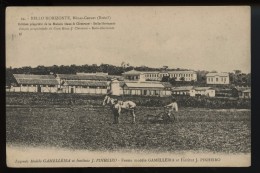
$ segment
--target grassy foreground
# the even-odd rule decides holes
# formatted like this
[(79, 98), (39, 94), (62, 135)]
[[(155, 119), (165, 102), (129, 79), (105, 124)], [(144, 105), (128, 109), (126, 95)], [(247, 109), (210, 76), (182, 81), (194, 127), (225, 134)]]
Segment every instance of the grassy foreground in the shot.
[(116, 150), (137, 150), (154, 151), (203, 151), (233, 153), (250, 153), (251, 145), (251, 130), (250, 122), (251, 110), (213, 110), (198, 108), (193, 109), (189, 108), (182, 108), (177, 115), (178, 121), (174, 123), (168, 123), (166, 124), (158, 122), (147, 122), (145, 118), (146, 114), (155, 114), (163, 110), (159, 107), (139, 107), (137, 111), (137, 120), (136, 124), (131, 124), (131, 117), (124, 113), (120, 118), (121, 124), (112, 124), (113, 118), (112, 112), (106, 107), (87, 105), (76, 105), (69, 107), (65, 105), (54, 106), (50, 105), (37, 105), (31, 108), (25, 105), (19, 106), (7, 106), (6, 111), (6, 135), (8, 144), (31, 146), (51, 146), (63, 148), (78, 149), (85, 149), (94, 151), (107, 150), (111, 151)]

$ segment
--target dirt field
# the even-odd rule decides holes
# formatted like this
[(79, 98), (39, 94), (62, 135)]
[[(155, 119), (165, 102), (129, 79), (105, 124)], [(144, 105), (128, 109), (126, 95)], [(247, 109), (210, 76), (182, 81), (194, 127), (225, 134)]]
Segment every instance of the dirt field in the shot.
[(152, 122), (146, 120), (146, 115), (159, 113), (163, 109), (154, 107), (139, 107), (137, 111), (136, 124), (131, 124), (131, 117), (124, 113), (120, 118), (120, 124), (112, 124), (113, 120), (112, 112), (106, 107), (81, 105), (68, 107), (67, 105), (52, 106), (50, 105), (36, 105), (31, 108), (25, 105), (7, 106), (6, 111), (7, 144), (16, 145), (56, 147), (74, 149), (86, 149), (94, 151), (101, 150), (107, 150), (111, 151), (116, 150), (144, 150), (156, 152), (165, 151), (202, 151), (232, 153), (250, 153), (251, 145), (250, 137), (251, 133), (250, 128), (251, 114), (251, 110), (212, 110), (200, 108), (181, 108), (177, 115), (178, 121), (173, 123), (162, 123), (158, 121)]

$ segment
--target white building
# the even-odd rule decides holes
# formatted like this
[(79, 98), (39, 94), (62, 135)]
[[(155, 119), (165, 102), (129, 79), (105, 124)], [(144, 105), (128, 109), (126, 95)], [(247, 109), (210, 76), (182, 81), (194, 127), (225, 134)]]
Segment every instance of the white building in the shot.
[(197, 81), (197, 73), (194, 71), (169, 71), (169, 77), (171, 78), (175, 78), (177, 82), (178, 81), (181, 81), (183, 78), (183, 81)]
[(197, 75), (195, 71), (142, 71), (132, 70), (122, 74), (125, 79), (127, 80), (131, 80), (136, 81), (140, 80), (145, 81), (143, 80), (157, 81), (161, 81), (164, 76), (169, 76), (169, 78), (175, 78), (176, 81), (197, 81)]
[(206, 76), (206, 83), (209, 84), (228, 84), (230, 83), (229, 78), (229, 74), (227, 73), (208, 73)]
[(186, 95), (191, 96), (191, 93), (194, 88), (193, 86), (183, 86), (179, 87), (173, 87), (172, 90), (172, 94), (175, 95)]
[(65, 83), (63, 85), (63, 92), (66, 93), (71, 93), (88, 94), (105, 94), (107, 93), (107, 89), (108, 85), (106, 81), (79, 81), (67, 80), (69, 81), (65, 81)]
[(237, 91), (239, 99), (240, 98), (251, 98), (251, 88), (249, 87), (236, 87), (235, 90)]
[(58, 82), (53, 75), (40, 75), (22, 74), (14, 74), (14, 77), (16, 81), (16, 85), (12, 86), (9, 89), (10, 92), (47, 92), (56, 93), (58, 89)]
[(194, 97), (195, 96), (200, 96), (215, 97), (215, 90), (213, 88), (209, 87), (200, 87), (186, 86), (182, 86), (180, 87), (176, 87), (172, 88), (172, 94), (175, 95), (186, 95)]
[(80, 73), (76, 73), (76, 75), (88, 75), (101, 76), (106, 76), (109, 74), (107, 73), (100, 72), (92, 73), (78, 72)]
[(171, 88), (170, 86), (162, 83), (148, 82), (125, 82), (125, 84), (123, 86), (123, 94), (126, 95), (134, 95), (151, 96), (160, 96), (158, 97), (170, 96), (171, 94)]
[(59, 87), (62, 91), (64, 89), (63, 84), (67, 81), (107, 81), (107, 77), (103, 75), (91, 75), (83, 74), (85, 75), (80, 74), (82, 75), (70, 74), (56, 74), (56, 79), (57, 79), (59, 83)]
[(215, 97), (215, 90), (213, 88), (209, 87), (194, 87), (193, 91), (192, 89), (190, 95), (191, 96), (204, 96), (211, 97)]
[(130, 71), (122, 73), (122, 75), (126, 81), (145, 81), (145, 77), (144, 72), (133, 70)]

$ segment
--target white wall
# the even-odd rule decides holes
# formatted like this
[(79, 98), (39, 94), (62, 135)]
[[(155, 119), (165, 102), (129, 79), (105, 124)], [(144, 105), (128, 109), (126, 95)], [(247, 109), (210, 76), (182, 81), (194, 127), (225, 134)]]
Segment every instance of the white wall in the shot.
[(123, 91), (121, 87), (120, 88), (120, 84), (118, 80), (112, 80), (110, 84), (110, 88), (111, 88), (112, 95), (117, 95), (118, 96), (123, 94)]
[(73, 88), (74, 92), (74, 93), (83, 94), (105, 94), (107, 93), (107, 89), (99, 88), (88, 88), (90, 87), (86, 88), (80, 87), (70, 86), (66, 86), (68, 87), (64, 87), (63, 90), (64, 93), (71, 93), (71, 88)]
[(230, 80), (229, 82), (229, 76), (227, 77), (216, 76), (212, 77), (207, 77), (206, 81), (208, 85), (209, 84), (229, 84)]

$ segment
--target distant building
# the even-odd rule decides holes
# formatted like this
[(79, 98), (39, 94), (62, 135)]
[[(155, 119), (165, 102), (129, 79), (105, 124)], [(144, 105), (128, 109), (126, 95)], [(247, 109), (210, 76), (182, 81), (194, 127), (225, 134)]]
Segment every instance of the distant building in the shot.
[(126, 83), (123, 81), (119, 81), (116, 79), (112, 79), (111, 81), (108, 89), (109, 89), (112, 95), (118, 95), (116, 96), (123, 95), (123, 85)]
[(64, 82), (63, 87), (64, 85), (63, 92), (68, 93), (72, 93), (89, 94), (105, 94), (107, 93), (108, 83), (105, 81), (83, 81), (78, 80), (74, 81), (72, 80), (68, 80)]
[(249, 87), (235, 87), (236, 90), (239, 98), (251, 98), (251, 88)]
[(108, 75), (106, 76), (108, 81), (110, 81), (114, 79), (116, 79), (120, 81), (124, 81), (124, 77), (123, 76), (113, 75)]
[[(101, 93), (100, 89), (103, 89), (102, 87), (104, 87), (103, 84), (101, 86), (97, 86), (100, 84), (101, 80), (102, 82), (107, 84), (107, 77), (104, 75), (98, 75), (86, 73), (82, 73), (78, 74), (56, 74), (56, 79), (58, 80), (59, 84), (59, 91), (65, 93), (94, 93), (101, 94), (100, 91)], [(104, 91), (102, 90), (102, 92), (103, 93)], [(97, 85), (94, 84), (96, 83)]]
[(172, 90), (172, 94), (175, 95), (187, 95), (191, 96), (191, 91), (192, 91), (194, 87), (192, 86), (182, 86), (180, 87), (173, 87)]
[(106, 76), (109, 74), (107, 73), (100, 72), (92, 73), (78, 72), (80, 73), (76, 73), (76, 75), (91, 75), (102, 76)]
[(191, 92), (191, 96), (204, 96), (211, 97), (215, 97), (215, 90), (213, 88), (209, 87), (194, 87), (194, 88)]
[(126, 81), (145, 81), (146, 79), (144, 73), (144, 72), (133, 70), (130, 71), (122, 73), (122, 75)]
[(215, 90), (213, 88), (209, 87), (200, 87), (186, 86), (182, 86), (180, 87), (176, 87), (172, 88), (172, 94), (175, 95), (186, 95), (194, 97), (195, 96), (200, 96), (215, 97)]
[(176, 81), (181, 81), (182, 78), (183, 80), (184, 81), (197, 81), (197, 73), (194, 71), (169, 71), (169, 77), (172, 78), (176, 78)]
[(242, 98), (246, 98), (250, 99), (251, 97), (251, 89), (247, 89), (247, 90), (242, 91), (242, 93), (240, 97)]
[(123, 86), (123, 94), (126, 95), (133, 95), (150, 96), (160, 96), (158, 97), (170, 96), (171, 94), (171, 86), (169, 86), (170, 84), (161, 83), (157, 82), (158, 83), (152, 82), (125, 82), (125, 83)]
[(126, 80), (131, 80), (136, 81), (140, 80), (145, 81), (143, 80), (150, 81), (161, 81), (163, 77), (168, 76), (170, 77), (168, 78), (175, 78), (176, 81), (181, 81), (183, 78), (183, 81), (197, 81), (197, 75), (195, 71), (165, 71), (167, 70), (159, 71), (142, 71), (132, 70), (122, 74)]
[(16, 81), (16, 83), (9, 88), (9, 91), (12, 92), (48, 92), (53, 93), (57, 92), (58, 87), (59, 83), (58, 82), (53, 75), (40, 75), (22, 74), (15, 74), (13, 75)]
[(229, 78), (229, 74), (227, 73), (208, 73), (206, 76), (206, 83), (209, 84), (228, 84), (230, 83)]

